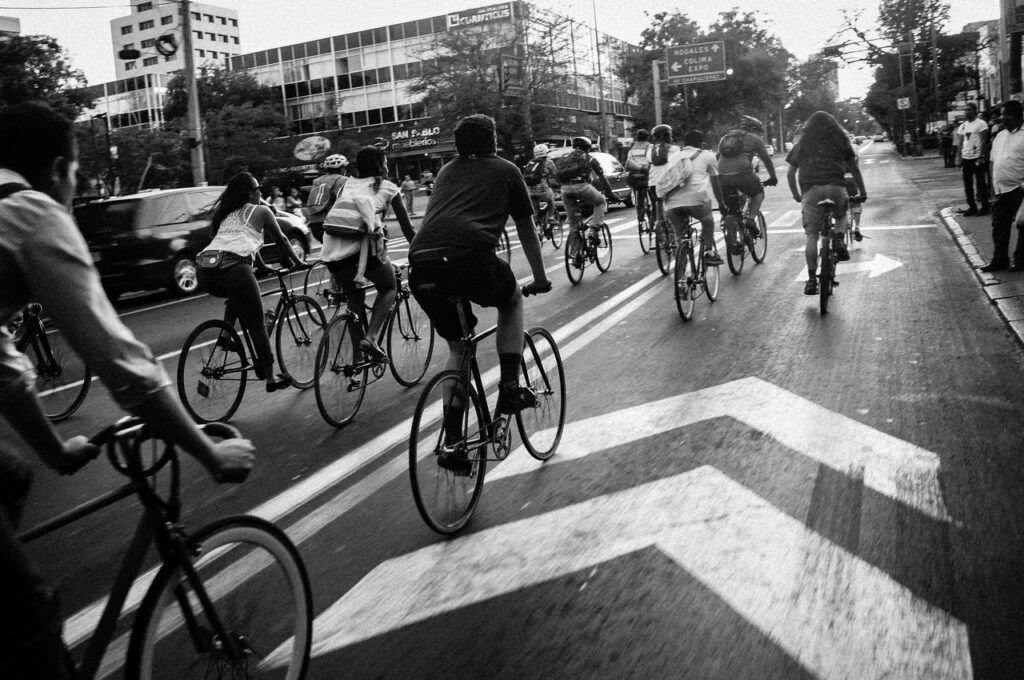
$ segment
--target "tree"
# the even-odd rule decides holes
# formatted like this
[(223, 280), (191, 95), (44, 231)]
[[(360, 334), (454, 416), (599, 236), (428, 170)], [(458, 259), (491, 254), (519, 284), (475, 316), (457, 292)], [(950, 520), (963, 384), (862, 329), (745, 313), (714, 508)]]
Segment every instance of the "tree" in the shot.
[(94, 103), (94, 92), (85, 88), (86, 80), (81, 71), (73, 68), (68, 56), (55, 39), (47, 36), (15, 36), (0, 37), (0, 107), (30, 101), (42, 101), (73, 120)]
[(117, 175), (121, 184), (121, 193), (131, 193), (146, 188), (170, 188), (191, 185), (191, 170), (188, 150), (181, 135), (170, 129), (150, 129), (140, 126), (132, 126), (111, 131), (111, 141), (118, 151), (115, 161)]

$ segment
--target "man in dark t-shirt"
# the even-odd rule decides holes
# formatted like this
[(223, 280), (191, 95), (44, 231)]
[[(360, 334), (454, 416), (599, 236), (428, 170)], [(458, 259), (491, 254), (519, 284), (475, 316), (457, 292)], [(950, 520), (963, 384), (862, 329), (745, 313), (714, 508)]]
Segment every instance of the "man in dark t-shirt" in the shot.
[[(514, 413), (537, 402), (534, 393), (518, 384), (523, 338), (523, 295), (508, 264), (494, 253), (498, 238), (510, 216), (514, 221), (522, 248), (533, 273), (533, 281), (524, 288), (531, 293), (547, 292), (552, 287), (545, 274), (540, 245), (532, 222), (533, 208), (526, 184), (517, 166), (496, 156), (495, 121), (487, 115), (475, 114), (462, 119), (455, 128), (455, 141), (459, 156), (445, 165), (438, 173), (422, 223), (410, 247), (410, 289), (449, 347), (448, 369), (458, 369), (465, 349), (457, 309), (450, 296), (458, 296), (482, 306), (496, 307), (498, 312), (496, 340), (501, 373), (497, 409), (500, 413)], [(457, 473), (461, 461), (439, 463)], [(472, 326), (477, 322), (467, 304), (468, 320)]]

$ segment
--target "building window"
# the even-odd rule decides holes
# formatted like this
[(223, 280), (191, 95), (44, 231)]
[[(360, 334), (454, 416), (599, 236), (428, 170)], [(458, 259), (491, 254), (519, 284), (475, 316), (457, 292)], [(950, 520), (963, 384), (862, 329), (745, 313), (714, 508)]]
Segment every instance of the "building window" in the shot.
[(136, 49), (134, 43), (127, 43), (123, 45), (122, 44), (122, 49), (128, 50), (132, 50)]
[(201, 49), (198, 49), (197, 51), (197, 55), (201, 58), (205, 58), (205, 50)]
[(239, 45), (239, 39), (237, 36), (233, 36), (231, 37), (233, 44)]
[(141, 42), (141, 49), (153, 48), (155, 44), (155, 39), (146, 39)]
[(212, 59), (217, 59), (219, 54), (215, 51), (211, 50), (210, 52), (209, 50), (209, 58)]
[(236, 19), (232, 18), (231, 17), (230, 22), (233, 27), (237, 27), (238, 25), (238, 23)]
[(220, 34), (219, 36), (221, 40), (221, 42), (226, 43), (228, 43), (229, 40), (227, 35)]
[(158, 57), (148, 57), (143, 60), (143, 66), (153, 66), (157, 64), (159, 60)]
[(199, 21), (201, 20), (201, 14), (198, 12), (191, 12), (191, 15), (194, 20)]
[(137, 12), (143, 12), (152, 10), (153, 6), (152, 2), (142, 2), (144, 3), (139, 3), (136, 7)]
[(176, 60), (176, 55), (172, 54), (164, 57), (165, 62), (171, 62)]
[(122, 26), (121, 29), (121, 34), (124, 35), (130, 34), (133, 32), (133, 28), (130, 24), (126, 26)]
[(227, 25), (227, 20), (225, 17), (219, 16), (217, 17), (222, 25)]
[(162, 17), (161, 18), (161, 25), (167, 25), (173, 23), (174, 17), (172, 16), (164, 16)]
[(155, 23), (153, 20), (150, 20), (139, 23), (139, 30), (146, 30), (154, 28)]
[(203, 16), (205, 17), (206, 21), (211, 22), (209, 23), (214, 23), (214, 19), (213, 15), (209, 14), (204, 14)]
[(194, 31), (194, 33), (196, 38), (201, 40), (203, 37), (203, 32), (201, 31)]
[(206, 35), (208, 40), (212, 41), (216, 41), (216, 34), (215, 34), (211, 32), (207, 32)]
[(136, 66), (136, 62), (132, 61), (128, 61), (130, 62), (125, 62), (125, 69), (126, 71), (135, 70)]

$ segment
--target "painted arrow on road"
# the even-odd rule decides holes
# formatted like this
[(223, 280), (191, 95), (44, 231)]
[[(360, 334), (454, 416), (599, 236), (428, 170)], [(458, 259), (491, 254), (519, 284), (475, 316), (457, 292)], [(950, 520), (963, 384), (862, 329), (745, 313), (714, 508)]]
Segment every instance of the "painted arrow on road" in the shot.
[[(875, 254), (874, 259), (856, 262), (843, 262), (838, 265), (837, 276), (841, 276), (845, 274), (865, 271), (869, 272), (869, 278), (874, 278), (903, 266), (903, 263), (899, 261), (880, 254)], [(802, 281), (807, 277), (806, 270), (802, 270), (795, 280)]]

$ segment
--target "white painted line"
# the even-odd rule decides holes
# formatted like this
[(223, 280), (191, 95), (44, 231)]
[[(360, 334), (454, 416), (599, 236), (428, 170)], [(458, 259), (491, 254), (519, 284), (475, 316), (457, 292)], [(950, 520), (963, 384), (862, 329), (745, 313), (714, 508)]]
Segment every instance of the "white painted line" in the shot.
[[(314, 657), (444, 614), (607, 563), (616, 558), (656, 546), (816, 677), (839, 680), (971, 678), (967, 626), (946, 612), (920, 598), (884, 572), (835, 545), (711, 467), (703, 468), (434, 545), (382, 563), (315, 620), (313, 652)], [(264, 663), (274, 664), (274, 653)]]
[(802, 218), (801, 210), (796, 209), (794, 210), (787, 210), (777, 219), (767, 226), (768, 228), (773, 230), (778, 227), (790, 227), (799, 223)]
[[(869, 226), (860, 226), (861, 232), (868, 231), (910, 230), (933, 229), (937, 228), (935, 224), (917, 224), (915, 225), (891, 225)], [(802, 234), (806, 233), (802, 229), (772, 229), (771, 233), (776, 234), (793, 234), (797, 233)]]
[[(837, 275), (866, 271), (870, 272), (868, 278), (874, 278), (903, 266), (902, 262), (885, 256), (881, 254), (875, 254), (873, 259), (856, 262), (843, 262), (838, 264)], [(807, 276), (806, 270), (801, 270), (794, 281), (804, 281)]]

